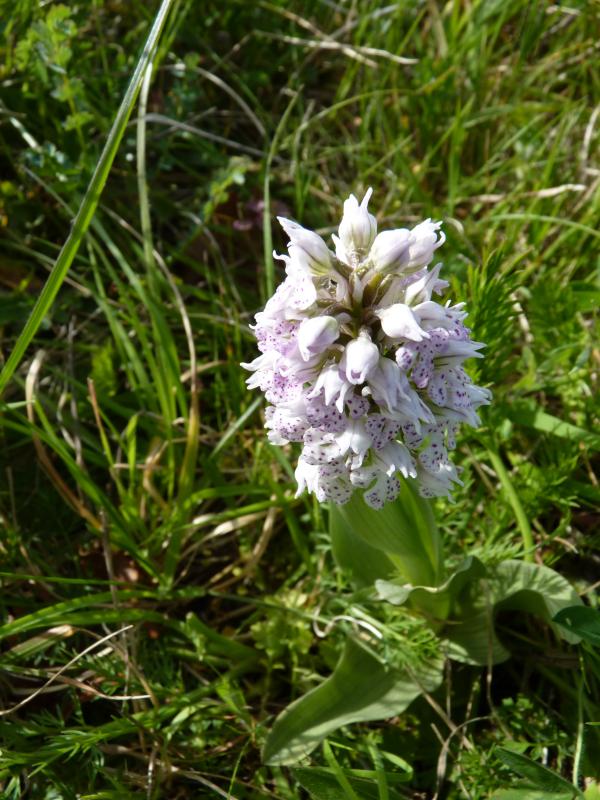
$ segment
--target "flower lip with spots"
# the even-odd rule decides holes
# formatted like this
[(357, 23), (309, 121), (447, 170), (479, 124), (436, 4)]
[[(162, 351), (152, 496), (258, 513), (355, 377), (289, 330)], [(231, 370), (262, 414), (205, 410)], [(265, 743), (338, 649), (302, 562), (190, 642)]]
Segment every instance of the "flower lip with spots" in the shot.
[(450, 495), (454, 484), (462, 482), (450, 456), (460, 424), (479, 425), (478, 408), (490, 402), (490, 391), (474, 385), (463, 367), (465, 359), (481, 356), (482, 343), (471, 340), (463, 304), (440, 303), (437, 298), (449, 285), (440, 278), (441, 263), (429, 268), (435, 253), (445, 240), (439, 223), (428, 219), (410, 229), (403, 228), (377, 233), (377, 220), (368, 210), (370, 188), (360, 203), (353, 194), (345, 202), (333, 253), (319, 235), (286, 218), (279, 220), (289, 239), (288, 254), (273, 255), (285, 263), (286, 278), (258, 315), (253, 330), (261, 355), (243, 367), (252, 372), (247, 386), (263, 391), (269, 404), (265, 416), (270, 441), (278, 446), (297, 441), (302, 448), (295, 474), (299, 492), (310, 491), (322, 502), (346, 503), (355, 492), (376, 509), (395, 499), (400, 489), (399, 476), (416, 481), (423, 496)]

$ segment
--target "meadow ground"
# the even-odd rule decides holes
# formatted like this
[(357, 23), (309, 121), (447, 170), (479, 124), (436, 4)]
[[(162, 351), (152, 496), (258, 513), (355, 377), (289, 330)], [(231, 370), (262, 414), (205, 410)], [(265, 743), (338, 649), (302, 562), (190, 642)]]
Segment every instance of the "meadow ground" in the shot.
[[(387, 659), (428, 659), (437, 645), (421, 621), (400, 607), (386, 617), (377, 603), (357, 594), (333, 562), (325, 509), (306, 497), (294, 499), (295, 448), (273, 448), (264, 435), (261, 397), (248, 391), (240, 364), (256, 354), (249, 323), (283, 274), (269, 253), (286, 245), (273, 219), (282, 212), (329, 236), (340, 217), (343, 198), (374, 186), (373, 208), (384, 227), (409, 225), (428, 217), (443, 220), (447, 241), (441, 253), (452, 299), (466, 301), (474, 338), (487, 344), (486, 356), (470, 372), (495, 395), (478, 431), (464, 429), (455, 456), (465, 471), (454, 501), (434, 502), (450, 564), (472, 554), (487, 562), (527, 556), (560, 572), (595, 609), (600, 560), (598, 465), (598, 312), (600, 296), (600, 136), (599, 5), (578, 0), (567, 5), (523, 0), (235, 2), (175, 0), (94, 215), (56, 300), (44, 315), (2, 396), (0, 495), (1, 662), (0, 783), (3, 798), (41, 800), (222, 797), (239, 798), (566, 798), (578, 795), (530, 774), (534, 789), (513, 788), (524, 773), (498, 756), (503, 745), (584, 788), (599, 773), (600, 667), (598, 626), (580, 646), (568, 646), (528, 615), (498, 615), (498, 630), (512, 657), (492, 670), (448, 663), (443, 687), (393, 720), (349, 726), (335, 732), (301, 769), (264, 766), (259, 753), (275, 715), (331, 672), (354, 615), (378, 622), (388, 633)], [(158, 7), (158, 2), (106, 0), (72, 3), (1, 0), (0, 5), (0, 327), (2, 356), (8, 358), (69, 233)]]

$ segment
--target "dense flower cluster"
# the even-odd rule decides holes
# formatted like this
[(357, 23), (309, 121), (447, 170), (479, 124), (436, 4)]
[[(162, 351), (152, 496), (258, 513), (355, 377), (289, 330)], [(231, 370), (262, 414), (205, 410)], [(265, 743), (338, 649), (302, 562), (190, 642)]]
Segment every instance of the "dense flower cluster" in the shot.
[(266, 423), (272, 444), (303, 443), (296, 473), (299, 494), (306, 488), (321, 500), (344, 504), (359, 489), (369, 505), (377, 509), (397, 497), (400, 486), (397, 474), (416, 479), (424, 497), (449, 495), (453, 482), (461, 483), (449, 455), (460, 422), (478, 426), (477, 408), (491, 399), (489, 391), (473, 384), (461, 365), (465, 359), (478, 355), (483, 344), (470, 340), (462, 303), (453, 306), (432, 300), (449, 285), (439, 278), (441, 264), (427, 268), (445, 238), (439, 223), (426, 220), (410, 230), (404, 228), (377, 233), (376, 219), (368, 212), (369, 190), (360, 204), (352, 194), (346, 201), (333, 254), (319, 235), (287, 219), (278, 218), (289, 239), (288, 255), (275, 256), (285, 262), (286, 278), (256, 318), (254, 330), (261, 356), (243, 366), (254, 373), (247, 381), (249, 388), (259, 387), (267, 398)]

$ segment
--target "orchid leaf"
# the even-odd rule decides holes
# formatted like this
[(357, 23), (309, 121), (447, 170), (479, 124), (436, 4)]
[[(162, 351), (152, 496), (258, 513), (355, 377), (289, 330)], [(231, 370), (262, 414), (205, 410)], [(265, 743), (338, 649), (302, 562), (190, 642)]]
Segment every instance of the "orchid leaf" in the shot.
[(493, 625), (495, 614), (502, 610), (522, 611), (538, 616), (551, 625), (556, 634), (570, 643), (577, 643), (580, 639), (576, 634), (553, 622), (553, 617), (562, 609), (581, 604), (577, 594), (566, 579), (548, 567), (514, 560), (507, 560), (487, 569), (487, 577), (478, 581), (471, 588), (470, 596), (466, 601), (463, 593), (461, 606), (452, 612), (450, 621), (443, 633), (449, 644), (448, 656), (465, 663), (476, 664), (498, 663), (508, 658), (511, 654), (501, 643), (494, 632)]
[[(440, 536), (429, 503), (419, 495), (412, 481), (403, 481), (399, 497), (378, 511), (370, 507), (355, 493), (348, 503), (342, 506), (331, 505), (331, 523), (336, 531), (338, 551), (348, 552), (354, 542), (358, 539), (373, 549), (383, 552), (388, 560), (382, 562), (383, 569), (388, 570), (388, 561), (392, 562), (405, 580), (417, 585), (433, 586), (438, 584), (441, 578), (443, 565)], [(374, 557), (370, 553), (371, 568), (358, 570), (359, 580), (363, 581), (367, 573), (371, 575), (376, 567)], [(342, 546), (340, 542), (345, 534), (350, 541)], [(375, 576), (382, 579), (388, 577), (388, 571)], [(352, 558), (352, 564), (356, 565), (358, 558)]]
[(342, 655), (332, 675), (321, 684), (291, 704), (277, 719), (267, 739), (263, 753), (263, 760), (269, 764), (285, 765), (294, 764), (307, 755), (330, 733), (344, 725), (392, 717), (402, 712), (424, 691), (432, 691), (440, 685), (442, 678), (442, 661), (420, 668), (417, 674), (388, 666), (368, 648), (356, 639), (350, 637), (346, 642)]
[(510, 652), (502, 645), (495, 632), (493, 622), (493, 608), (481, 610), (456, 622), (452, 621), (443, 634), (446, 639), (448, 657), (457, 661), (468, 664), (479, 665), (496, 664), (507, 660), (510, 656)]
[(355, 582), (359, 587), (372, 586), (377, 579), (391, 577), (398, 574), (399, 565), (394, 561), (394, 557), (368, 543), (362, 536), (358, 535), (339, 512), (339, 507), (332, 504), (330, 512), (330, 531), (332, 550), (336, 562), (340, 568), (349, 572)]
[(507, 560), (496, 565), (493, 572), (493, 588), (496, 610), (521, 610), (541, 617), (552, 626), (556, 634), (570, 643), (577, 643), (581, 638), (575, 634), (568, 632), (551, 622), (553, 617), (565, 607), (581, 605), (580, 597), (568, 581), (557, 572), (546, 566), (514, 560)]
[(423, 586), (414, 586), (395, 581), (377, 580), (375, 586), (380, 599), (384, 600), (394, 605), (403, 605), (408, 602), (415, 607), (440, 619), (445, 619), (467, 585), (471, 582), (484, 576), (486, 572), (484, 564), (475, 557), (468, 557), (458, 566), (456, 570), (444, 583), (437, 587)]

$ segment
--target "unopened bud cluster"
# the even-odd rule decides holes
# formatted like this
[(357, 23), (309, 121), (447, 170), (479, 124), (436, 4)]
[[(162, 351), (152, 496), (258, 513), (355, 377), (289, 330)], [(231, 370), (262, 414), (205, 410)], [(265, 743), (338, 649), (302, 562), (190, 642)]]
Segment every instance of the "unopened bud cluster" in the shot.
[(453, 482), (461, 483), (448, 452), (455, 447), (455, 434), (460, 423), (478, 426), (477, 408), (491, 399), (488, 390), (474, 385), (462, 367), (465, 359), (476, 356), (484, 345), (470, 340), (462, 303), (453, 306), (432, 300), (449, 285), (438, 277), (442, 264), (427, 269), (445, 238), (438, 223), (427, 220), (410, 229), (396, 229), (377, 234), (377, 222), (367, 209), (371, 189), (360, 204), (352, 194), (346, 201), (333, 254), (320, 236), (287, 219), (278, 218), (289, 239), (288, 255), (275, 256), (285, 262), (286, 278), (256, 318), (254, 330), (261, 355), (244, 367), (254, 373), (247, 381), (249, 388), (259, 387), (267, 398), (266, 423), (271, 443), (280, 445), (297, 441), (303, 445), (296, 472), (299, 494), (306, 488), (320, 500), (344, 504), (357, 489), (369, 505), (377, 509), (397, 497), (400, 486), (398, 475), (417, 480), (422, 496), (449, 495)]

